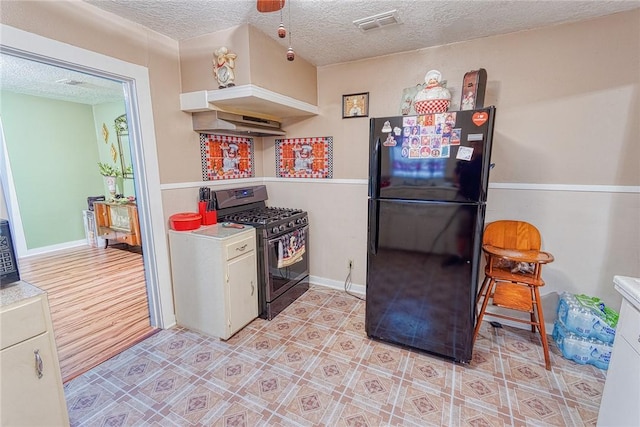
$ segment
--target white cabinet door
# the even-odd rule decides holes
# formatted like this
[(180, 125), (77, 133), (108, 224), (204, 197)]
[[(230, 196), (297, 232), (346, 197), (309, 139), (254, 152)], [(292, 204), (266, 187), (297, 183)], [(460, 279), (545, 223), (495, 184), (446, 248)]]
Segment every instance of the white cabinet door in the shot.
[(228, 320), (227, 327), (228, 336), (232, 335), (258, 316), (257, 289), (257, 283), (255, 282), (256, 272), (256, 252), (253, 251), (248, 254), (234, 259), (228, 262), (227, 269), (227, 296), (228, 300), (227, 311)]
[[(5, 426), (61, 426), (68, 425), (64, 396), (58, 381), (58, 367), (54, 361), (51, 334), (47, 332), (25, 341), (0, 351), (0, 369), (2, 375), (0, 396), (2, 400), (2, 409), (0, 417), (0, 425)], [(36, 367), (36, 359), (35, 350), (37, 350), (42, 362), (42, 377), (38, 378)]]
[(597, 425), (605, 427), (622, 426), (640, 426), (640, 374), (640, 357), (623, 337), (617, 335), (608, 371), (602, 400)]

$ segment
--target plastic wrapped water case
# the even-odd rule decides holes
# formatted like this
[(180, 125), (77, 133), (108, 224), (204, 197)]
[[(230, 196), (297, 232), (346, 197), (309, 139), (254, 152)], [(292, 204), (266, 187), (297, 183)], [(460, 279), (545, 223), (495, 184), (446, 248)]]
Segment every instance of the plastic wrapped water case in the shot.
[(557, 311), (557, 319), (554, 325), (553, 337), (559, 349), (565, 358), (580, 364), (591, 364), (601, 369), (608, 369), (618, 318), (618, 312), (607, 307), (597, 298), (584, 295), (575, 295), (565, 292), (560, 295)]
[(607, 307), (597, 298), (591, 297), (584, 295), (575, 295), (565, 292), (560, 295), (557, 311), (557, 318), (569, 332), (581, 337), (597, 339), (605, 343), (613, 343), (615, 335), (618, 318), (618, 313)]
[(579, 364), (590, 364), (595, 366), (600, 369), (607, 370), (610, 362), (612, 348), (612, 344), (603, 342), (593, 338), (585, 338), (568, 331), (566, 327), (558, 320), (554, 323), (553, 338), (562, 354), (565, 358), (573, 361)]

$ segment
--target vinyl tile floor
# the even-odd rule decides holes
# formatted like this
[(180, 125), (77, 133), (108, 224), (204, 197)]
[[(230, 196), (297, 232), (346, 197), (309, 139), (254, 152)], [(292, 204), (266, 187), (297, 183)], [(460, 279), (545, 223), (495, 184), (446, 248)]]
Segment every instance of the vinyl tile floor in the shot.
[(595, 425), (606, 373), (590, 365), (579, 365), (563, 358), (549, 336), (553, 369), (546, 372), (539, 338), (527, 330), (484, 326), (474, 348), (473, 360), (467, 365), (454, 363), (423, 353), (367, 339), (364, 329), (365, 303), (343, 292), (318, 286), (313, 287), (272, 321), (256, 319), (229, 340), (223, 341), (179, 327), (162, 331), (65, 384), (65, 393), (72, 426), (376, 426), (572, 426)]

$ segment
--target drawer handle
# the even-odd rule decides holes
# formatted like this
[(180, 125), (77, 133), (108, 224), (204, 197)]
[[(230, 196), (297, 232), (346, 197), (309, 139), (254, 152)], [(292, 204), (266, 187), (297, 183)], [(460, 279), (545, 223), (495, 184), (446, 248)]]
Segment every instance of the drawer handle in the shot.
[(34, 350), (35, 360), (35, 368), (36, 374), (39, 379), (42, 378), (43, 374), (43, 362), (41, 357), (39, 353), (39, 349), (35, 349), (37, 350)]
[(236, 251), (240, 251), (241, 252), (245, 250), (247, 246), (247, 244), (244, 244), (244, 245), (240, 247), (236, 247)]
[[(255, 287), (253, 283), (253, 280), (251, 283), (251, 296), (253, 296), (254, 295)], [(640, 337), (639, 340), (640, 342)]]

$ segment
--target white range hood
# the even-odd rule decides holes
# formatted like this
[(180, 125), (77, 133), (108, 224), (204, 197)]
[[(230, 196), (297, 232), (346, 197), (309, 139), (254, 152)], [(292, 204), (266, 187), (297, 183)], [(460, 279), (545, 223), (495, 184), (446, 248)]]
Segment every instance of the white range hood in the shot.
[(238, 113), (242, 113), (277, 119), (313, 116), (318, 114), (318, 107), (314, 105), (280, 94), (262, 88), (254, 85), (249, 84), (221, 89), (184, 93), (180, 95), (181, 110), (187, 112), (198, 112), (216, 110), (220, 110)]

